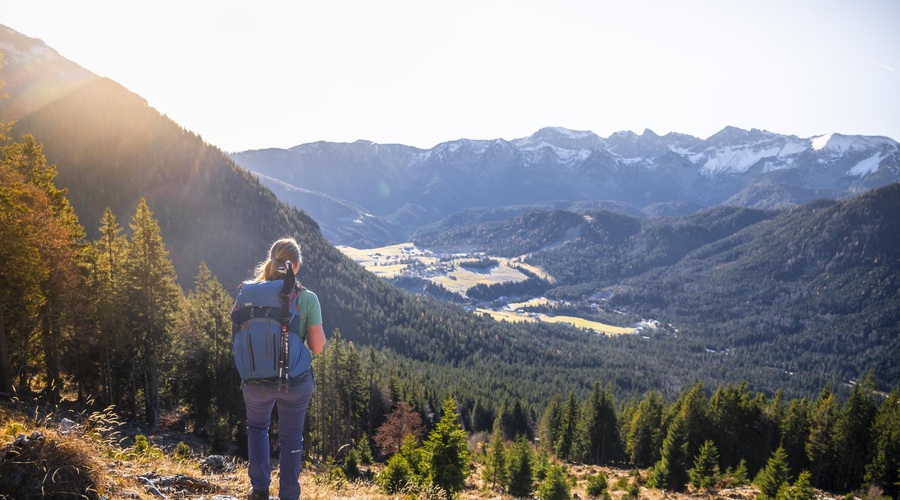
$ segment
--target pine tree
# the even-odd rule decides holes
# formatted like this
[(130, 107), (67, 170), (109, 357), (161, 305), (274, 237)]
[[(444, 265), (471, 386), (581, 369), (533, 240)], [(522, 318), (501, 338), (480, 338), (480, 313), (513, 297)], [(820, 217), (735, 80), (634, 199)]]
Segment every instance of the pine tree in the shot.
[(703, 384), (698, 382), (682, 395), (677, 405), (682, 416), (687, 443), (687, 450), (689, 458), (697, 455), (701, 447), (709, 436), (709, 424), (707, 404), (707, 399), (704, 391)]
[(576, 433), (574, 448), (574, 459), (594, 464), (602, 464), (617, 457), (620, 447), (617, 416), (611, 390), (609, 386), (604, 391), (601, 387), (599, 381), (596, 380), (589, 398), (582, 407)]
[(749, 484), (749, 474), (747, 468), (745, 459), (741, 459), (737, 466), (732, 474), (732, 484), (736, 486), (743, 486)]
[(88, 295), (95, 300), (94, 306), (101, 347), (104, 393), (107, 405), (118, 404), (127, 386), (128, 354), (135, 352), (132, 336), (126, 334), (125, 316), (121, 312), (127, 308), (123, 295), (123, 269), (127, 255), (128, 243), (112, 211), (107, 207), (100, 221), (100, 238), (92, 243), (93, 264), (88, 286), (89, 290)]
[[(325, 456), (335, 456), (341, 447), (352, 443), (368, 428), (365, 421), (369, 411), (370, 385), (371, 381), (366, 381), (366, 372), (359, 354), (353, 344), (343, 339), (339, 330), (335, 330), (324, 352), (313, 359), (313, 370), (316, 375), (317, 389), (310, 404), (308, 428), (310, 439), (310, 448)], [(395, 452), (402, 441), (403, 435), (395, 436), (391, 453)]]
[(656, 462), (659, 456), (663, 404), (661, 396), (656, 392), (651, 390), (648, 394), (640, 403), (632, 416), (627, 437), (627, 445), (631, 462), (638, 467), (645, 467)]
[(361, 436), (357, 444), (356, 448), (358, 453), (359, 459), (361, 464), (366, 465), (370, 465), (374, 462), (373, 457), (371, 444), (367, 433), (364, 432)]
[(408, 462), (404, 456), (400, 454), (394, 454), (388, 461), (385, 467), (376, 479), (376, 482), (386, 493), (391, 494), (397, 493), (413, 482), (414, 473)]
[(710, 490), (717, 483), (719, 472), (719, 468), (718, 464), (719, 458), (718, 451), (713, 441), (707, 440), (700, 449), (694, 460), (694, 465), (689, 471), (692, 487)]
[(806, 443), (809, 438), (810, 429), (808, 403), (806, 398), (791, 401), (782, 422), (782, 445), (786, 451), (791, 472), (796, 474), (803, 470), (808, 468), (809, 464), (806, 452)]
[(599, 472), (596, 476), (590, 475), (586, 476), (587, 481), (586, 492), (589, 497), (593, 498), (597, 498), (607, 493), (608, 485), (608, 479), (605, 473)]
[(654, 487), (674, 491), (683, 491), (688, 480), (687, 436), (683, 414), (679, 414), (673, 421), (670, 426), (662, 447), (660, 460), (654, 466), (647, 483)]
[[(14, 253), (19, 253), (18, 258), (24, 257), (30, 251), (38, 259), (28, 271), (36, 273), (40, 297), (34, 304), (39, 309), (38, 328), (44, 365), (46, 385), (45, 389), (52, 399), (57, 399), (62, 386), (62, 355), (68, 344), (81, 347), (71, 330), (77, 318), (72, 315), (73, 311), (84, 310), (79, 292), (83, 285), (83, 275), (79, 270), (84, 232), (71, 205), (66, 197), (66, 189), (55, 187), (56, 167), (46, 163), (42, 145), (38, 144), (32, 135), (26, 134), (22, 141), (4, 145), (1, 151), (5, 185), (3, 196), (4, 201), (5, 223), (11, 225), (5, 229), (4, 244), (10, 246), (6, 259), (14, 259)], [(4, 339), (0, 337), (0, 359), (6, 350)], [(0, 325), (8, 314), (0, 312)], [(5, 338), (5, 324), (0, 329)], [(8, 270), (11, 275), (20, 271)], [(17, 286), (9, 283), (14, 290)]]
[(807, 456), (812, 467), (813, 480), (816, 485), (828, 485), (834, 482), (834, 467), (835, 455), (834, 438), (835, 426), (838, 416), (838, 405), (829, 387), (824, 387), (810, 413), (810, 432), (806, 447)]
[[(42, 245), (63, 237), (63, 232), (54, 219), (46, 194), (27, 181), (23, 173), (14, 168), (8, 156), (9, 146), (4, 146), (0, 151), (0, 252), (0, 391), (10, 395), (13, 391), (12, 365), (19, 367), (20, 394), (27, 392), (29, 375), (27, 369), (28, 351), (31, 328), (46, 300), (41, 285), (50, 277), (50, 268), (44, 264)], [(15, 345), (15, 351), (8, 350)]]
[(772, 499), (776, 498), (780, 488), (786, 483), (790, 481), (790, 476), (786, 454), (783, 448), (779, 447), (772, 455), (764, 468), (757, 475), (754, 482), (761, 492), (761, 498), (766, 499)]
[(125, 267), (125, 294), (131, 311), (127, 319), (130, 331), (135, 332), (138, 349), (134, 357), (143, 385), (146, 417), (150, 425), (154, 427), (158, 424), (160, 413), (160, 384), (162, 355), (168, 351), (172, 332), (182, 294), (176, 282), (176, 275), (161, 235), (159, 225), (142, 197), (130, 225), (132, 232), (132, 239)]
[(791, 488), (790, 495), (790, 500), (815, 500), (818, 496), (815, 491), (810, 482), (811, 473), (808, 471), (801, 472)]
[(572, 498), (571, 489), (567, 481), (565, 472), (562, 466), (558, 462), (549, 466), (545, 479), (541, 483), (538, 489), (538, 497), (542, 500), (567, 500)]
[(875, 396), (876, 386), (874, 372), (869, 371), (866, 377), (853, 386), (849, 397), (841, 408), (835, 423), (834, 435), (835, 449), (840, 451), (836, 456), (839, 467), (838, 482), (838, 487), (845, 490), (854, 487), (862, 482), (866, 463), (869, 458), (869, 446), (871, 439), (871, 429), (877, 412), (878, 406)]
[(235, 425), (243, 413), (241, 399), (237, 391), (240, 381), (236, 372), (231, 351), (231, 322), (229, 313), (233, 300), (202, 261), (194, 282), (194, 289), (190, 291), (186, 300), (178, 335), (180, 369), (184, 375), (178, 379), (179, 388), (184, 392), (183, 397), (190, 402), (200, 428), (205, 430), (205, 424), (210, 417), (223, 418), (230, 426)]
[(574, 393), (570, 393), (569, 397), (563, 411), (561, 422), (559, 438), (555, 444), (555, 450), (558, 457), (563, 460), (569, 459), (571, 454), (579, 416), (578, 405), (575, 399)]
[(432, 484), (452, 494), (462, 489), (469, 472), (469, 451), (467, 446), (466, 435), (458, 421), (459, 417), (455, 401), (451, 398), (447, 398), (442, 408), (442, 416), (424, 444), (426, 456), (428, 475)]
[(493, 489), (497, 486), (506, 484), (506, 453), (503, 436), (503, 431), (501, 423), (501, 419), (497, 418), (495, 424), (494, 429), (489, 448), (487, 459), (484, 470), (484, 480), (489, 483)]
[(529, 440), (533, 438), (533, 433), (528, 424), (528, 418), (522, 405), (519, 400), (515, 400), (511, 406), (507, 404), (500, 412), (500, 416), (506, 439), (511, 440), (520, 434), (524, 434)]
[(532, 448), (524, 435), (520, 435), (515, 441), (510, 450), (508, 455), (507, 474), (507, 492), (512, 496), (518, 498), (530, 498), (534, 488)]
[(554, 393), (547, 406), (542, 419), (540, 436), (542, 445), (551, 449), (555, 449), (555, 444), (559, 438), (561, 429), (562, 415), (562, 404), (561, 399), (558, 393)]
[(886, 494), (894, 498), (900, 497), (900, 388), (894, 388), (878, 410), (872, 430), (872, 457), (866, 467), (865, 482), (882, 488)]

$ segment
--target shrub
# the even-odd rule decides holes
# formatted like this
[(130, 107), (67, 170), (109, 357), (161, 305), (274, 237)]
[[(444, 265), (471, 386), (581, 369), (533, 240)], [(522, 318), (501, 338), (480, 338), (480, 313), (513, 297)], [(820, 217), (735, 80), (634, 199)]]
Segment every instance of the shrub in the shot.
[(233, 437), (232, 428), (229, 422), (225, 418), (221, 417), (220, 418), (208, 424), (205, 428), (205, 436), (209, 443), (210, 449), (213, 453), (226, 453), (234, 442)]
[(408, 462), (401, 454), (395, 454), (388, 462), (383, 471), (376, 478), (377, 483), (386, 493), (391, 494), (399, 492), (412, 483), (413, 474)]
[(162, 450), (151, 446), (146, 436), (141, 433), (135, 436), (133, 445), (115, 456), (119, 459), (132, 460), (144, 458), (157, 459), (163, 456)]
[(607, 491), (608, 485), (608, 480), (606, 475), (602, 472), (595, 476), (592, 475), (587, 477), (587, 494), (592, 497), (600, 497)]
[(173, 453), (175, 459), (182, 462), (191, 460), (192, 456), (192, 452), (190, 448), (187, 444), (182, 441), (178, 443)]
[(558, 464), (552, 464), (547, 469), (546, 476), (544, 480), (541, 484), (538, 491), (538, 496), (543, 500), (567, 500), (572, 498), (571, 494), (571, 490), (566, 479), (566, 474), (562, 467)]
[(348, 453), (344, 462), (343, 471), (349, 479), (354, 479), (360, 477), (359, 461), (357, 452), (355, 449), (351, 449)]

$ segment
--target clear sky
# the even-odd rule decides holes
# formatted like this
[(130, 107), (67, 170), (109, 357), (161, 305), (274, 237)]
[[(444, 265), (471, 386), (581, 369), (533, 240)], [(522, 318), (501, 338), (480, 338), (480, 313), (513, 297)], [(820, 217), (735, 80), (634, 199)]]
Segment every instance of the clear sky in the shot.
[(225, 151), (291, 146), (319, 140), (348, 142), (360, 139), (428, 148), (450, 139), (522, 138), (547, 125), (592, 131), (604, 137), (621, 130), (687, 133), (704, 139), (728, 125), (807, 137), (831, 132), (887, 136), (900, 141), (900, 1), (834, 0), (637, 1), (561, 0), (358, 0), (286, 1), (176, 0), (134, 1), (112, 0), (0, 0), (0, 23), (47, 43), (62, 55), (146, 98), (152, 106)]

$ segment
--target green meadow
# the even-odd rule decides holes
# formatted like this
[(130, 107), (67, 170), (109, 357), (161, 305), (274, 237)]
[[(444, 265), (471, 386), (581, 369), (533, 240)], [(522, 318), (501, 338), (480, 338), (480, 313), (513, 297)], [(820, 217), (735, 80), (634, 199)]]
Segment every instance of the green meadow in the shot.
[[(523, 281), (528, 277), (516, 268), (523, 268), (549, 281), (554, 279), (543, 270), (512, 259), (497, 257), (486, 257), (496, 261), (498, 265), (482, 270), (466, 265), (485, 257), (464, 255), (438, 256), (427, 250), (420, 249), (411, 243), (403, 243), (378, 248), (358, 249), (346, 246), (337, 246), (339, 250), (367, 270), (382, 278), (388, 279), (404, 275), (426, 279), (462, 296), (472, 287), (481, 284), (489, 285)], [(635, 328), (614, 326), (571, 316), (558, 316), (520, 311), (526, 307), (552, 304), (547, 298), (539, 297), (522, 302), (510, 303), (501, 310), (478, 308), (477, 312), (489, 315), (497, 321), (528, 322), (542, 321), (556, 323), (567, 323), (579, 328), (589, 329), (601, 334), (614, 335), (635, 333)]]

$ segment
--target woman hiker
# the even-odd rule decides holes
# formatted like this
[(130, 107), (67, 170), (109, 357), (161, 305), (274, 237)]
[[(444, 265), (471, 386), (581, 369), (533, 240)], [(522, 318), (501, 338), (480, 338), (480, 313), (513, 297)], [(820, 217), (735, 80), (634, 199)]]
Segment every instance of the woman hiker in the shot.
[[(279, 500), (295, 500), (300, 498), (299, 474), (301, 469), (302, 437), (306, 412), (314, 389), (313, 370), (309, 369), (289, 378), (288, 382), (254, 381), (243, 383), (241, 388), (246, 408), (249, 464), (248, 471), (252, 487), (248, 496), (249, 500), (269, 500), (269, 488), (271, 479), (269, 431), (273, 408), (277, 404), (279, 424), (280, 468)], [(289, 295), (290, 332), (298, 334), (305, 331), (306, 339), (305, 345), (301, 342), (299, 346), (317, 355), (322, 351), (326, 342), (322, 324), (322, 314), (317, 295), (304, 288), (295, 285)], [(270, 248), (267, 259), (257, 266), (253, 280), (244, 284), (280, 280), (300, 267), (302, 260), (299, 244), (292, 238), (276, 240)], [(237, 302), (231, 316), (235, 320), (239, 306)]]

